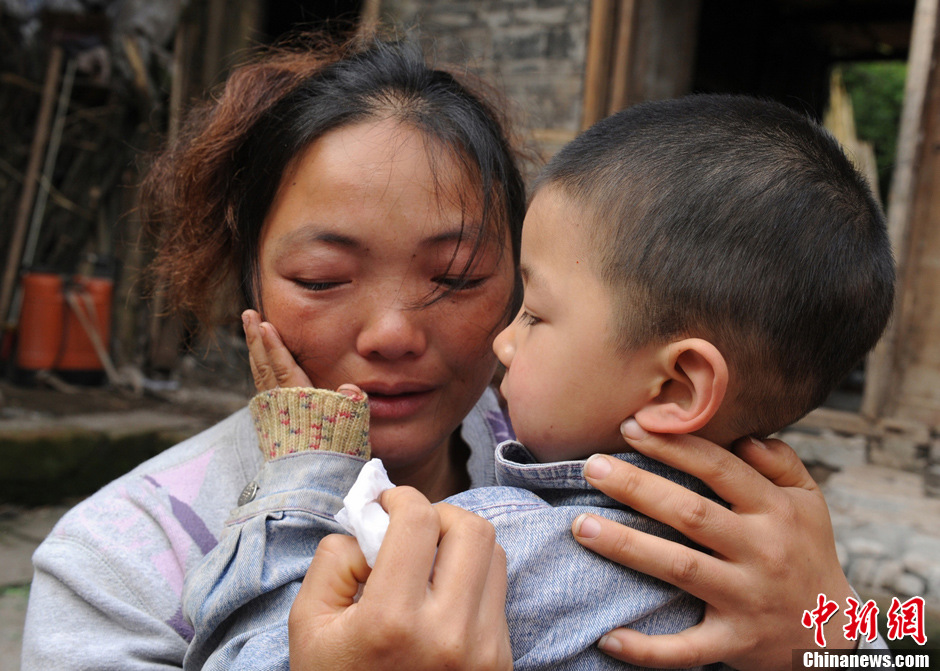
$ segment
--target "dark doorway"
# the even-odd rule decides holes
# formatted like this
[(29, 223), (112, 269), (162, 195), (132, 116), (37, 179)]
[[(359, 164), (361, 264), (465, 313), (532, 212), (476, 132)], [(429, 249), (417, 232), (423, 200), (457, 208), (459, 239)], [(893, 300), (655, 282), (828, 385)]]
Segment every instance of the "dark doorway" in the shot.
[(358, 26), (363, 4), (361, 0), (269, 0), (262, 6), (263, 16), (261, 23), (265, 41), (271, 42), (299, 30), (308, 29), (325, 31), (340, 37), (352, 34)]

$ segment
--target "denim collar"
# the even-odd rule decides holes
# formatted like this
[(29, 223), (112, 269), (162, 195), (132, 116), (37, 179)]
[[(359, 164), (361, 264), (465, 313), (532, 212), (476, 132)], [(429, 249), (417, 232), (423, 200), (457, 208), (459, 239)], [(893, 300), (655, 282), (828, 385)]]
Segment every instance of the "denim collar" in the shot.
[[(586, 481), (582, 473), (586, 460), (578, 460), (542, 463), (538, 462), (524, 445), (516, 441), (510, 440), (499, 444), (496, 449), (495, 460), (496, 476), (498, 485), (525, 488), (533, 491), (546, 490), (587, 490), (593, 492), (597, 491)], [(705, 484), (696, 478), (636, 452), (627, 452), (609, 455), (677, 483), (697, 493), (713, 498), (716, 497)]]

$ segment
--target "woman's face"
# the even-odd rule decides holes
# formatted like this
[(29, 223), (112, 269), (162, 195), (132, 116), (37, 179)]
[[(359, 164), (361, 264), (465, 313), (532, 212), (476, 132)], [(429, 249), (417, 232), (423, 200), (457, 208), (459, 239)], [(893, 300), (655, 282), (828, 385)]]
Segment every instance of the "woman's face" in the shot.
[[(264, 318), (274, 324), (290, 351), (317, 387), (332, 389), (350, 381), (369, 393), (373, 455), (382, 459), (396, 483), (419, 485), (449, 466), (449, 437), (478, 399), (494, 373), (493, 337), (503, 324), (514, 278), (508, 238), (486, 240), (472, 263), (463, 286), (444, 299), (428, 305), (428, 299), (441, 290), (452, 287), (469, 261), (476, 237), (486, 234), (481, 223), (479, 189), (466, 179), (449, 153), (419, 132), (390, 120), (365, 122), (328, 132), (300, 154), (286, 171), (263, 226), (260, 243), (260, 283)], [(427, 159), (433, 153), (434, 170)]]

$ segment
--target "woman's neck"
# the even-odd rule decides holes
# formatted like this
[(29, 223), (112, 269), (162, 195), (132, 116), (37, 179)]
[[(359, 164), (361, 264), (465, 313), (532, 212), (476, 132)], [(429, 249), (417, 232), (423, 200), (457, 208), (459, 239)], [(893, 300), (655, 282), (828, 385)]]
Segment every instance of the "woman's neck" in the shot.
[(415, 487), (433, 503), (470, 488), (470, 480), (466, 467), (469, 449), (460, 436), (459, 429), (449, 436), (433, 454), (432, 458), (413, 467), (389, 471), (389, 476), (394, 485), (403, 485)]

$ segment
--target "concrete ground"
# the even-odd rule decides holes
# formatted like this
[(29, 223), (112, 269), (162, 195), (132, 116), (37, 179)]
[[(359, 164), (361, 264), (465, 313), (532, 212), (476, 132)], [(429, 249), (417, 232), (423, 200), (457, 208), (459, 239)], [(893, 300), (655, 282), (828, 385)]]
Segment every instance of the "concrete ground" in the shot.
[(7, 506), (0, 510), (0, 671), (12, 671), (20, 669), (20, 655), (22, 640), (22, 632), (32, 572), (30, 558), (34, 549), (49, 532), (68, 506), (47, 506), (31, 509), (24, 509)]
[[(57, 393), (18, 390), (0, 384), (0, 671), (19, 669), (23, 626), (31, 574), (30, 555), (64, 512), (83, 494), (75, 493), (70, 501), (52, 500), (27, 505), (3, 500), (8, 490), (3, 482), (20, 464), (3, 462), (4, 454), (16, 453), (24, 442), (78, 435), (101, 441), (99, 450), (124, 451), (127, 439), (143, 434), (158, 437), (154, 450), (203, 429), (245, 404), (246, 391), (231, 392), (204, 388), (180, 390), (157, 399), (119, 397), (108, 400), (107, 390), (85, 392), (81, 399), (64, 397)], [(925, 497), (920, 475), (863, 464), (863, 460), (847, 457), (842, 468), (828, 477), (823, 486), (829, 502), (841, 559), (852, 584), (864, 595), (926, 596), (929, 610), (928, 631), (937, 631), (935, 614), (940, 612), (940, 499)], [(787, 438), (802, 455), (821, 440), (845, 444), (846, 449), (856, 449), (858, 441), (853, 437), (792, 435)], [(29, 472), (22, 477), (44, 477), (49, 474)]]

